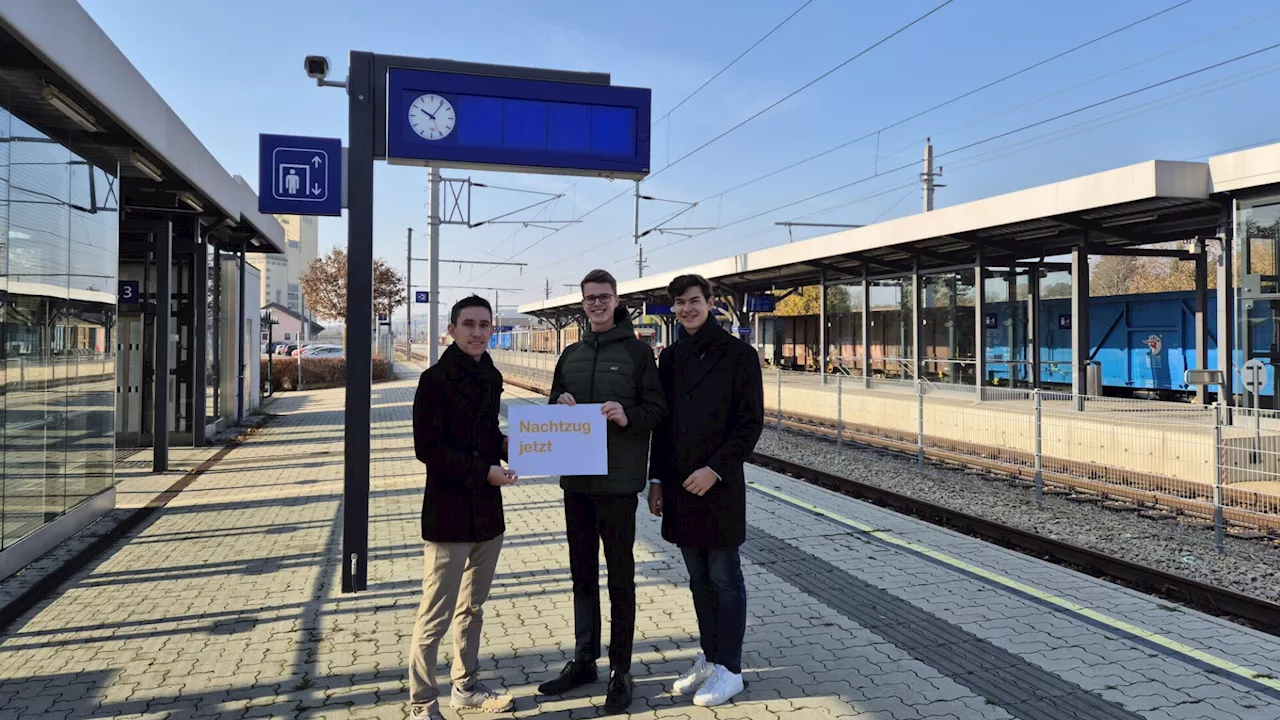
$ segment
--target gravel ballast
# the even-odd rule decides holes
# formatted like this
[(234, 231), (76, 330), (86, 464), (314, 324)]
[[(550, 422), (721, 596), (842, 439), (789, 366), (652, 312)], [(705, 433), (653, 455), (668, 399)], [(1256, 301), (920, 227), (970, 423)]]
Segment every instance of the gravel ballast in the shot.
[(1042, 507), (1036, 508), (1033, 492), (999, 478), (978, 476), (961, 470), (927, 465), (922, 468), (912, 459), (847, 443), (838, 448), (834, 441), (767, 426), (756, 448), (758, 452), (805, 465), (965, 513), (1049, 537), (1188, 578), (1280, 603), (1280, 542), (1227, 536), (1223, 555), (1215, 552), (1212, 530), (1172, 520), (1146, 518), (1134, 512), (1119, 512), (1046, 494)]

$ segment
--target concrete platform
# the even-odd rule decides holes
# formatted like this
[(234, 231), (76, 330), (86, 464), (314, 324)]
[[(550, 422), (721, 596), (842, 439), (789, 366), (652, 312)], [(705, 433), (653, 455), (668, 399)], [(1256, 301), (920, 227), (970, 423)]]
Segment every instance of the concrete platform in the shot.
[[(660, 539), (658, 520), (641, 510), (636, 546), (638, 607), (633, 718), (848, 718), (890, 720), (905, 718), (1217, 718), (1271, 720), (1280, 716), (1280, 640), (1167, 604), (755, 468), (750, 472), (750, 540), (743, 550), (750, 603), (746, 653), (748, 689), (733, 705), (705, 710), (669, 693), (670, 683), (694, 655), (695, 619), (679, 553)], [(268, 409), (279, 417), (184, 490), (151, 523), (73, 580), (0, 639), (0, 716), (25, 718), (405, 718), (407, 709), (406, 653), (421, 580), (422, 553), (417, 531), (423, 468), (412, 455), (409, 417), (415, 382), (374, 386), (370, 589), (355, 596), (337, 592), (341, 497), (341, 390), (283, 395)], [(508, 533), (485, 623), (482, 676), (517, 696), (517, 717), (580, 718), (599, 716), (604, 684), (559, 698), (533, 698), (535, 686), (560, 668), (572, 649), (572, 604), (559, 488), (553, 481), (530, 480), (506, 491)], [(541, 402), (535, 395), (511, 387), (506, 402)]]

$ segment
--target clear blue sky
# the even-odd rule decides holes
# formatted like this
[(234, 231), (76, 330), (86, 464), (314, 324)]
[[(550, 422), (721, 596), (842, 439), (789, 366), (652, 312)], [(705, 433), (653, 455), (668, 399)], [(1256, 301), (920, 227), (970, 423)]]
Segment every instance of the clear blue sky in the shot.
[[(344, 91), (318, 88), (301, 70), (304, 55), (326, 54), (342, 79), (349, 49), (611, 73), (614, 83), (653, 88), (654, 118), (659, 117), (804, 2), (800, 0), (654, 0), (642, 4), (577, 0), (428, 2), (423, 0), (155, 2), (151, 0), (81, 0), (85, 7), (228, 170), (256, 182), (256, 138), (262, 132), (347, 137)], [(1273, 0), (1195, 0), (1163, 16), (886, 132), (875, 138), (701, 205), (676, 225), (716, 226), (919, 159), (926, 134), (932, 136), (944, 173), (938, 207), (1155, 158), (1181, 160), (1280, 138), (1279, 49), (949, 156), (950, 150), (1278, 42), (1280, 9)], [(727, 137), (644, 183), (644, 193), (693, 202), (879, 128), (1174, 4), (1175, 0), (1079, 0), (1070, 3), (1015, 0), (958, 0)], [(654, 171), (769, 105), (942, 1), (816, 1), (653, 131)], [(606, 266), (622, 281), (636, 276), (631, 200), (626, 196), (530, 249), (546, 231), (513, 227), (444, 227), (441, 255), (453, 259), (507, 259), (530, 263), (523, 271), (444, 268), (442, 283), (521, 289), (501, 296), (503, 305), (541, 298), (548, 279), (556, 296), (593, 266)], [(664, 248), (679, 236), (652, 236), (645, 244), (653, 273), (788, 241), (777, 221), (865, 223), (920, 211), (920, 192), (908, 188), (919, 166), (875, 177), (847, 189)], [(426, 255), (426, 169), (379, 166), (375, 175), (375, 253), (400, 269), (405, 265), (405, 227), (415, 229), (415, 255)], [(545, 191), (569, 191), (542, 218), (574, 219), (630, 185), (602, 180), (471, 173), (478, 180)], [(530, 196), (475, 191), (474, 220), (528, 204)], [(346, 220), (321, 220), (321, 250), (345, 242)], [(641, 226), (650, 227), (678, 206), (643, 203)], [(448, 291), (441, 298), (450, 303), (463, 291)], [(425, 281), (425, 263), (414, 270)]]

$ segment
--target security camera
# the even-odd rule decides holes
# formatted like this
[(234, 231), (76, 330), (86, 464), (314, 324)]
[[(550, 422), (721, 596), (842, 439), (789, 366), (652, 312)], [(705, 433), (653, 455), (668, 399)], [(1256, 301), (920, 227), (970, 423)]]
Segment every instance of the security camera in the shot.
[(304, 61), (304, 65), (307, 75), (319, 82), (324, 80), (329, 75), (329, 61), (326, 57), (320, 56), (307, 56)]

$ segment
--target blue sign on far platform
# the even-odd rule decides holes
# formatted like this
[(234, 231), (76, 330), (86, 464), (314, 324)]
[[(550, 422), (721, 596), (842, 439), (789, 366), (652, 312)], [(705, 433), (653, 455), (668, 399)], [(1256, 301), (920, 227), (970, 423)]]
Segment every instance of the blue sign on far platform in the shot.
[(342, 207), (342, 150), (341, 141), (337, 139), (261, 134), (259, 150), (259, 212), (274, 214), (340, 216)]
[(118, 304), (138, 304), (140, 301), (140, 283), (137, 281), (119, 281), (118, 290)]
[(429, 291), (415, 291), (415, 303), (429, 303)]

